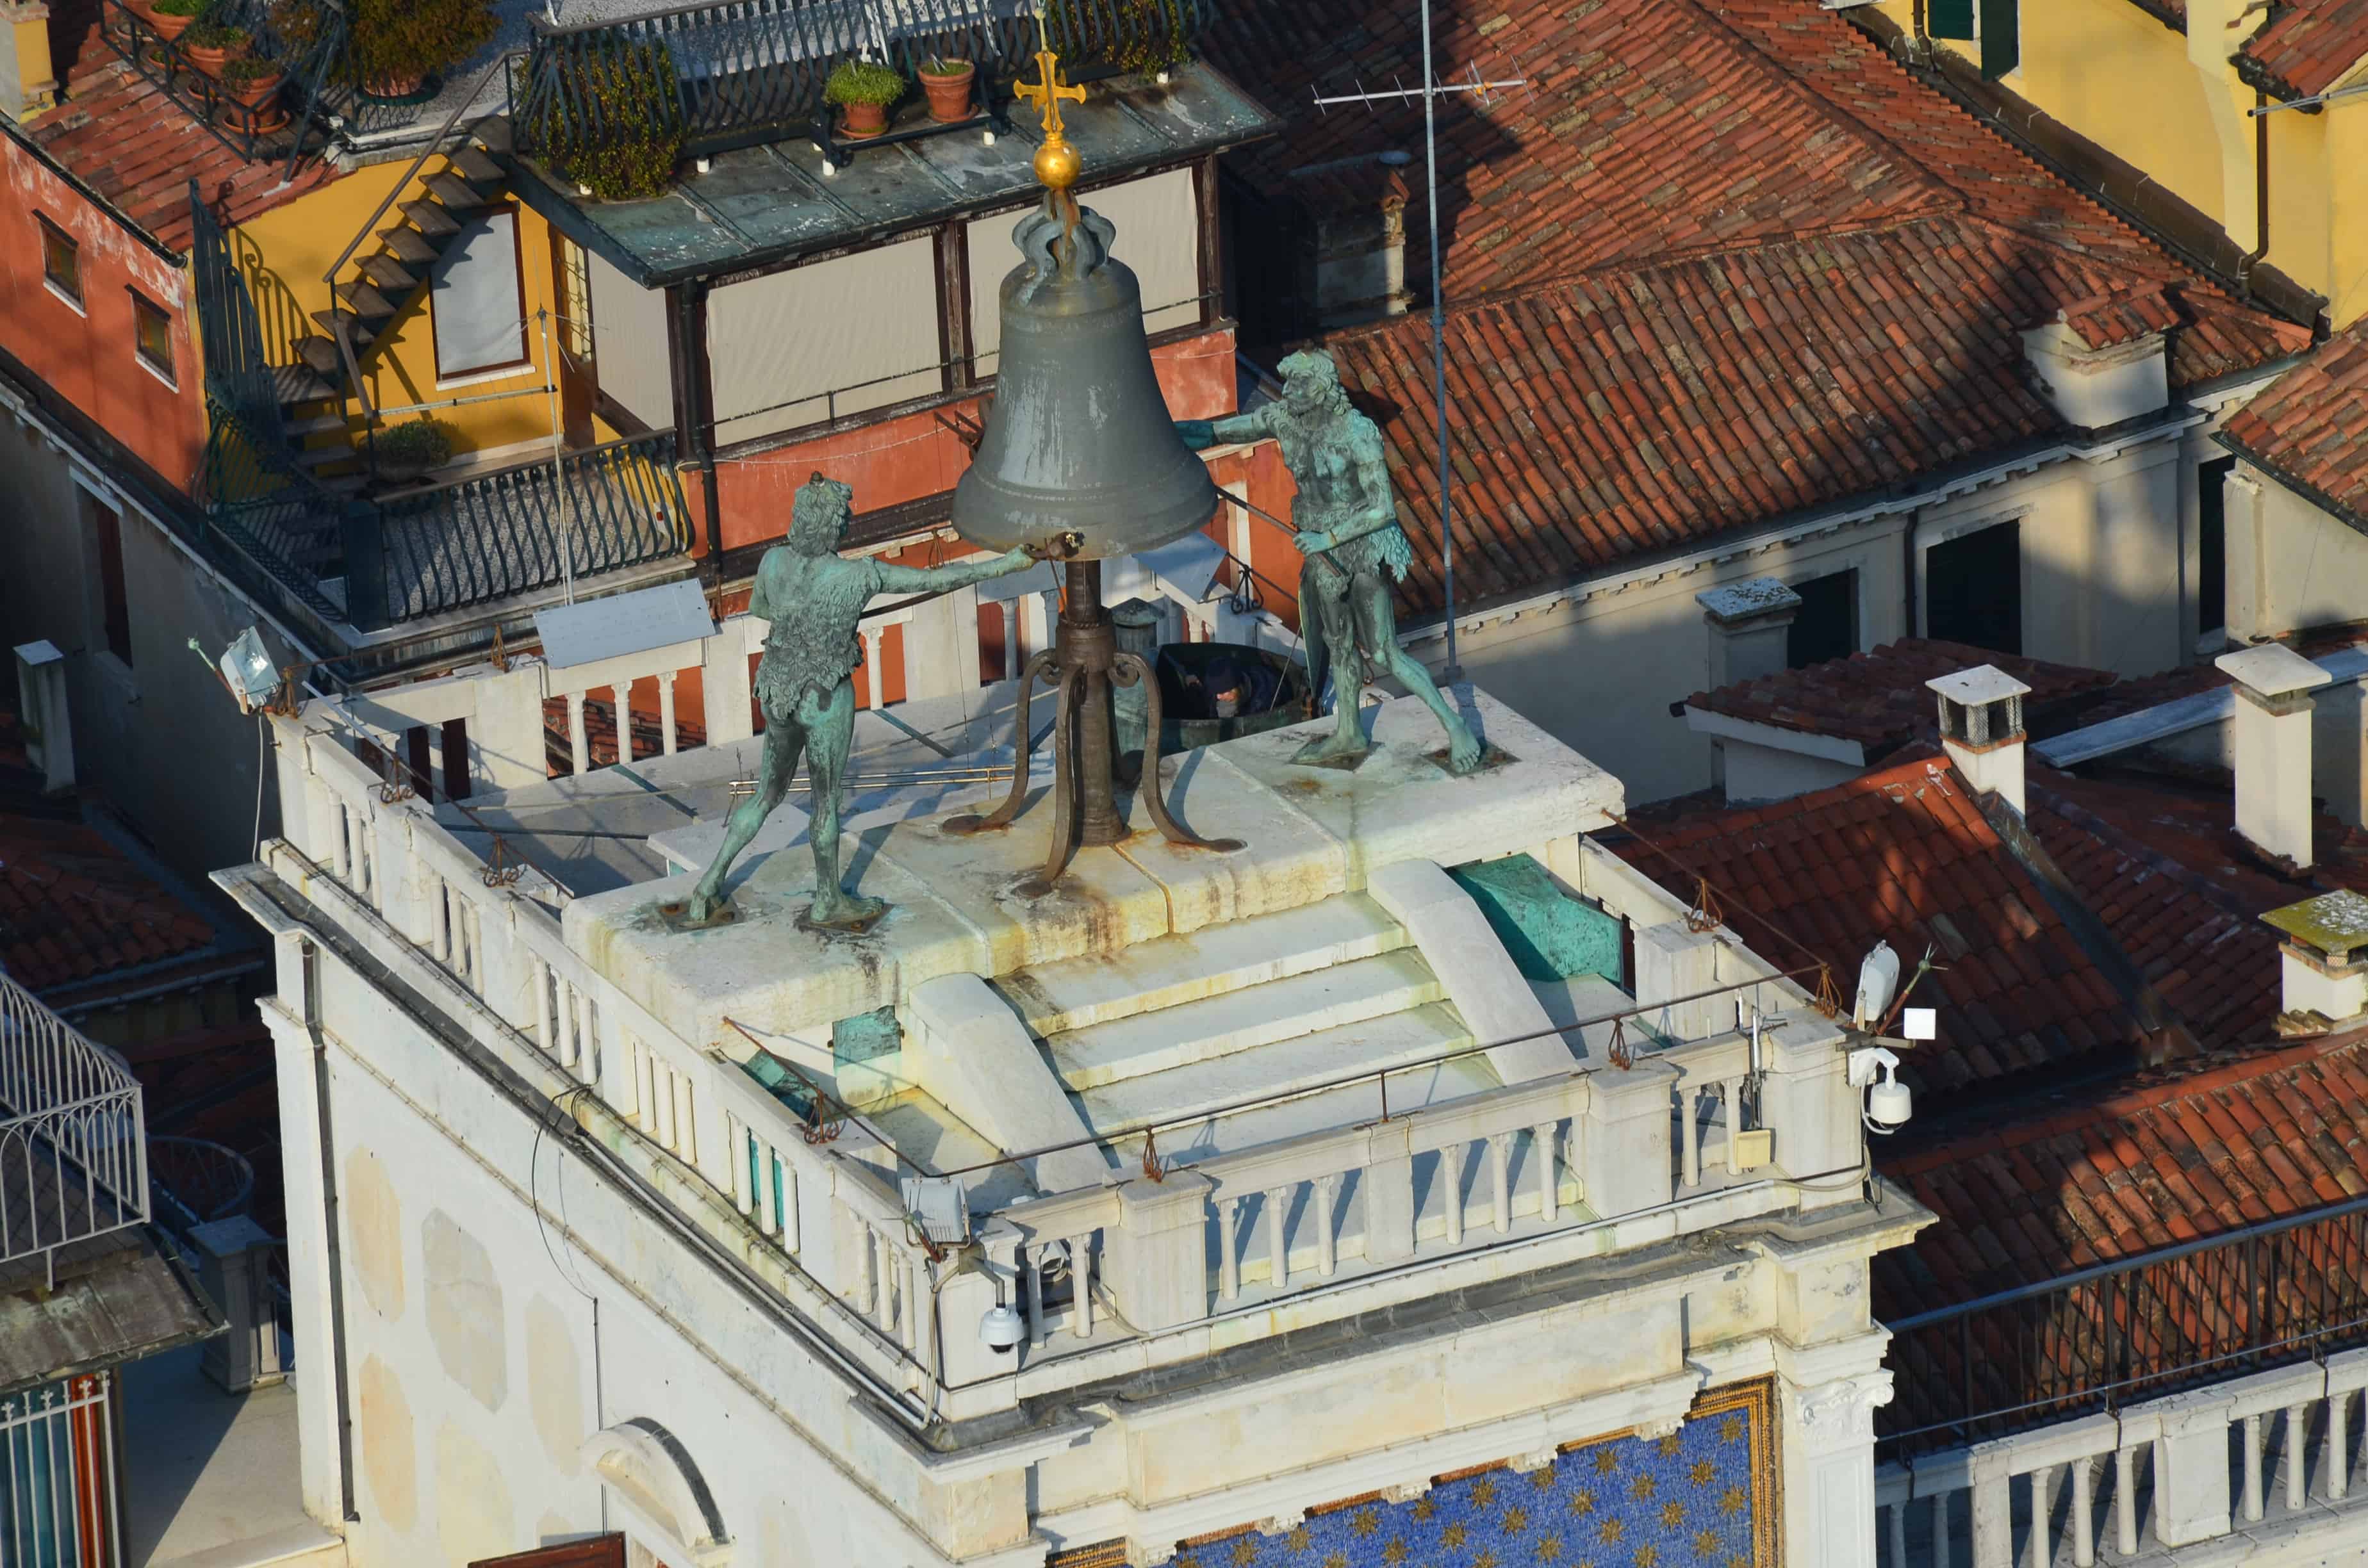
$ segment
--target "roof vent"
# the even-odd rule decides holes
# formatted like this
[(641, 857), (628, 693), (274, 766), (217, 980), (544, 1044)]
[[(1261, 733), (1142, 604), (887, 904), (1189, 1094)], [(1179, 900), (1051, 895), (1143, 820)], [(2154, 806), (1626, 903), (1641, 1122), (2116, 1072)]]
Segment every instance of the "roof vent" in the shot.
[(2233, 678), (2237, 698), (2234, 717), (2236, 826), (2244, 837), (2273, 857), (2303, 869), (2312, 864), (2312, 765), (2313, 689), (2330, 683), (2332, 676), (2314, 662), (2280, 643), (2266, 643), (2219, 655), (2214, 664)]
[(2368, 899), (2348, 889), (2319, 895), (2264, 915), (2260, 919), (2282, 935), (2282, 1013), (2276, 1022), (2280, 1034), (2290, 1036), (2316, 1035), (2368, 1009)]

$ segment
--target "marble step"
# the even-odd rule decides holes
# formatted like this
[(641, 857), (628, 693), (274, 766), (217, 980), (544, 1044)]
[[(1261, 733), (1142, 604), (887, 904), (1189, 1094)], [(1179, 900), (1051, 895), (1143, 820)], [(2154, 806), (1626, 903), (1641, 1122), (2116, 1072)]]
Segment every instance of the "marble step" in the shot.
[(1443, 987), (1417, 952), (1408, 949), (1360, 959), (1050, 1036), (1044, 1042), (1055, 1072), (1068, 1088), (1079, 1092), (1401, 1012), (1440, 999)]
[[(1249, 1101), (1306, 1093), (1344, 1078), (1464, 1049), (1474, 1043), (1466, 1027), (1451, 1005), (1434, 1003), (1107, 1085), (1075, 1096), (1089, 1126), (1104, 1136), (1145, 1124), (1185, 1121)], [(1391, 1078), (1391, 1106), (1422, 1104), (1426, 1085), (1440, 1077), (1441, 1068), (1423, 1068)], [(1449, 1065), (1452, 1080), (1491, 1088), (1498, 1082), (1483, 1056), (1477, 1054)], [(1326, 1096), (1359, 1099), (1372, 1108), (1347, 1116), (1349, 1121), (1379, 1115), (1379, 1089), (1369, 1080)], [(1160, 1137), (1162, 1150), (1189, 1148), (1210, 1129), (1186, 1125)], [(1217, 1132), (1223, 1147), (1242, 1146), (1219, 1123)], [(1265, 1106), (1247, 1115), (1264, 1120), (1283, 1107)]]
[(1395, 950), (1408, 945), (1405, 932), (1376, 903), (1362, 893), (1348, 893), (1275, 914), (1142, 943), (1113, 958), (1082, 958), (1017, 971), (996, 982), (996, 988), (1040, 1040)]

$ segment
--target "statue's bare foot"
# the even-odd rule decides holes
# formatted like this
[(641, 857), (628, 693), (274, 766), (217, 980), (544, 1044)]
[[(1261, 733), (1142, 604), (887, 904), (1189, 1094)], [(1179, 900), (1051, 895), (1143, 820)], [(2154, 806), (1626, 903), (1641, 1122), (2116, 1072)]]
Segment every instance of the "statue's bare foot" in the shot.
[(1356, 760), (1367, 755), (1371, 746), (1359, 728), (1337, 730), (1330, 735), (1306, 744), (1295, 753), (1292, 761), (1299, 766)]
[(887, 912), (889, 906), (882, 901), (842, 892), (831, 900), (817, 896), (805, 916), (805, 925), (826, 929), (858, 931), (866, 930)]
[(689, 924), (704, 924), (713, 920), (719, 913), (730, 907), (729, 898), (718, 889), (701, 882), (694, 891), (685, 904), (681, 919)]
[(1482, 764), (1486, 748), (1466, 724), (1457, 723), (1450, 729), (1449, 771), (1460, 776), (1473, 772)]

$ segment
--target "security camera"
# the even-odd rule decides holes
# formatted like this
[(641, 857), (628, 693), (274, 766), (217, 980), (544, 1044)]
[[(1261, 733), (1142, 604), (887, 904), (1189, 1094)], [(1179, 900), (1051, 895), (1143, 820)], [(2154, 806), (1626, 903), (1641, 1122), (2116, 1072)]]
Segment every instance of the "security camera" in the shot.
[(1907, 1122), (1912, 1115), (1912, 1094), (1907, 1086), (1897, 1082), (1895, 1073), (1899, 1060), (1894, 1052), (1880, 1046), (1868, 1046), (1851, 1051), (1848, 1059), (1848, 1080), (1851, 1086), (1864, 1088), (1867, 1094), (1861, 1119), (1870, 1131), (1887, 1135)]
[(1009, 1355), (1028, 1337), (1027, 1323), (1021, 1312), (1008, 1304), (998, 1302), (983, 1314), (978, 1330), (981, 1343), (990, 1351), (999, 1355)]

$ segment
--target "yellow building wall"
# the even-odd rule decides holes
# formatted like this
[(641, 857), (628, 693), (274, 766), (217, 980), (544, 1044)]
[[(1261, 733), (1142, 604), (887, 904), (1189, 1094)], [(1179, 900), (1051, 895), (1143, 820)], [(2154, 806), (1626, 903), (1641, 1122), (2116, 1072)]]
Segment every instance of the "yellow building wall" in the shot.
[(2218, 222), (2226, 222), (2222, 147), (2203, 79), (2190, 63), (2184, 36), (2166, 28), (2128, 0), (2047, 0), (2022, 6), (2020, 67), (2004, 79), (2004, 85), (2059, 121), (2147, 173), (2174, 194)]
[[(2329, 296), (2332, 323), (2339, 331), (2368, 313), (2368, 101), (2355, 98), (2311, 118), (2319, 121), (2325, 149), (2326, 176), (2331, 194), (2329, 219), (2329, 278), (2324, 291)], [(2340, 85), (2368, 82), (2368, 68), (2362, 68)]]
[[(2271, 156), (2269, 196), (2271, 244), (2266, 261), (2305, 288), (2329, 295), (2334, 279), (2336, 234), (2331, 224), (2339, 184), (2328, 159), (2328, 130), (2342, 109), (2314, 114), (2294, 109), (2278, 110), (2265, 117)], [(2248, 233), (2235, 235), (2250, 249), (2255, 238)]]
[[(521, 206), (516, 209), (529, 365), (514, 372), (461, 377), (438, 385), (429, 290), (423, 290), (396, 315), (393, 335), (361, 368), (372, 404), (381, 409), (505, 392), (517, 395), (427, 411), (456, 428), (455, 452), (482, 452), (550, 440), (552, 431), (552, 401), (544, 394), (548, 357), (538, 311), (559, 312), (553, 288), (552, 231), (538, 215)], [(256, 217), (235, 230), (233, 242), (262, 318), (267, 357), (273, 363), (293, 362), (295, 341), (322, 331), (310, 315), (334, 303), (324, 272), (368, 221), (371, 234), (339, 272), (339, 278), (353, 275), (355, 262), (381, 248), (375, 233), (402, 222), (398, 202), (425, 195), (424, 177), (444, 171), (445, 160), (436, 155), (422, 165), (419, 177), (373, 222), (370, 215), (409, 166), (408, 161), (363, 167), (311, 194)], [(419, 417), (407, 414), (391, 416), (390, 423)], [(347, 413), (359, 416), (359, 406), (348, 399)]]

